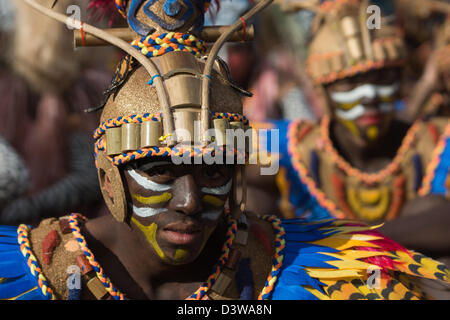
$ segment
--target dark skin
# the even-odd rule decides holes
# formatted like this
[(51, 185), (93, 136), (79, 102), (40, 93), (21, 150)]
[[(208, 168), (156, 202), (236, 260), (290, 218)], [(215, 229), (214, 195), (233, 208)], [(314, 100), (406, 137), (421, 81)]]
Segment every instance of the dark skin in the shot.
[[(124, 179), (130, 206), (164, 210), (145, 218), (140, 210), (128, 209), (129, 217), (125, 223), (117, 222), (111, 215), (88, 221), (82, 231), (85, 235), (89, 246), (113, 283), (131, 299), (184, 299), (197, 290), (201, 284), (205, 282), (219, 258), (227, 230), (227, 224), (223, 212), (228, 193), (217, 195), (218, 201), (213, 203), (204, 200), (209, 190), (226, 185), (233, 175), (232, 167), (221, 165), (187, 165), (159, 164), (152, 167), (147, 166), (152, 160), (143, 160), (135, 163), (132, 167), (124, 168)], [(136, 175), (130, 174), (131, 169), (146, 180), (161, 185), (171, 186), (168, 191), (152, 191), (142, 185), (142, 180), (136, 179)], [(162, 200), (159, 196), (165, 192), (171, 194), (171, 199), (155, 204), (141, 204), (149, 199)], [(154, 237), (149, 237), (145, 230), (153, 230)], [(220, 213), (208, 216), (203, 214), (213, 211)], [(105, 180), (105, 188), (111, 190), (108, 180)], [(142, 197), (132, 197), (137, 194)]]

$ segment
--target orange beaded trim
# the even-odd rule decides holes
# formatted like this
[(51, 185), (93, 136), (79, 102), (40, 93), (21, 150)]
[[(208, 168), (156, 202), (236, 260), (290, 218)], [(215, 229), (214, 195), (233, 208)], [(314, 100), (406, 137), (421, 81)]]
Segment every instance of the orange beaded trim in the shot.
[[(311, 71), (307, 61), (307, 70), (308, 74), (312, 77), (313, 81), (316, 85), (332, 83), (332, 82), (354, 76), (360, 73), (364, 73), (373, 70), (377, 70), (390, 67), (400, 66), (404, 63), (404, 59), (397, 59), (399, 60), (387, 61), (383, 60), (379, 61), (368, 60), (347, 68), (338, 72), (332, 72), (328, 74), (316, 78)], [(315, 58), (316, 61), (319, 58)]]
[(335, 164), (336, 163), (339, 168), (345, 172), (347, 176), (355, 177), (360, 181), (368, 185), (382, 182), (389, 176), (393, 175), (400, 168), (400, 164), (406, 153), (411, 147), (416, 137), (417, 132), (422, 124), (421, 120), (415, 122), (408, 131), (396, 155), (393, 160), (388, 166), (376, 173), (365, 173), (353, 167), (345, 160), (340, 156), (333, 146), (329, 136), (329, 129), (330, 121), (329, 117), (324, 117), (321, 123), (321, 135), (324, 141), (324, 146), (325, 150)]

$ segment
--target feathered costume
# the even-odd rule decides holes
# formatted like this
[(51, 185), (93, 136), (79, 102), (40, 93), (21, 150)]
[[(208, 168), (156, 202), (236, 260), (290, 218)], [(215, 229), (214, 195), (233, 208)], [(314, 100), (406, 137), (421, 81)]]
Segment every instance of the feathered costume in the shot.
[[(382, 300), (387, 299), (425, 299), (434, 298), (426, 293), (428, 286), (423, 280), (434, 282), (434, 287), (441, 287), (442, 294), (450, 287), (449, 278), (449, 270), (442, 264), (415, 252), (410, 251), (380, 234), (374, 228), (358, 222), (342, 220), (326, 220), (308, 223), (300, 219), (280, 220), (273, 216), (263, 218), (272, 223), (273, 230), (272, 235), (268, 223), (259, 219), (251, 219), (249, 224), (251, 229), (248, 252), (248, 257), (255, 281), (251, 289), (254, 299), (297, 300), (335, 299), (339, 300), (356, 299)], [(72, 249), (73, 242), (83, 242), (76, 234), (77, 228), (72, 227), (70, 231), (60, 227), (63, 224), (54, 219), (43, 221), (39, 227), (30, 231), (27, 226), (14, 227), (6, 226), (0, 227), (0, 299), (16, 299), (20, 300), (39, 299), (69, 299), (74, 291), (67, 289), (66, 282), (69, 276), (66, 272), (68, 266), (75, 264), (75, 259), (81, 252), (80, 248)], [(58, 233), (59, 242), (52, 251), (44, 251), (46, 240), (54, 231)], [(226, 290), (222, 296), (214, 296), (239, 299), (243, 289)], [(262, 271), (257, 261), (261, 261), (262, 254), (271, 267), (261, 276), (255, 276)], [(50, 265), (44, 262), (45, 254), (53, 256)], [(101, 268), (98, 262), (89, 262), (93, 268)], [(267, 249), (272, 251), (271, 255), (267, 255)]]
[[(429, 298), (422, 283), (426, 278), (442, 288), (442, 293), (449, 284), (449, 271), (444, 265), (403, 248), (362, 223), (342, 220), (324, 220), (311, 223), (301, 219), (282, 220), (274, 216), (258, 216), (247, 213), (226, 210), (221, 218), (228, 227), (220, 256), (210, 275), (188, 299), (361, 299), (420, 299)], [(117, 288), (96, 259), (83, 234), (85, 218), (78, 214), (73, 214), (68, 217), (44, 220), (35, 230), (24, 224), (18, 227), (0, 227), (0, 299), (126, 299), (126, 288)], [(99, 167), (109, 166), (108, 178), (117, 177), (120, 173), (114, 163), (114, 158), (122, 163), (135, 160), (138, 156), (160, 157), (156, 150), (175, 150), (171, 146), (161, 147), (155, 142), (156, 146), (144, 155), (148, 148), (132, 148), (118, 154), (112, 151), (112, 142), (103, 135), (106, 130), (120, 128), (124, 123), (132, 127), (137, 122), (154, 121), (148, 115), (140, 117), (135, 115), (117, 117), (117, 111), (109, 100), (103, 112), (115, 112), (112, 121), (103, 123), (98, 130), (98, 136), (106, 139), (106, 150), (98, 148), (97, 158)], [(222, 74), (205, 72), (207, 78), (214, 82), (212, 87), (219, 87), (227, 93), (221, 97), (212, 95), (215, 109), (220, 106), (217, 100), (226, 100), (226, 105), (222, 107), (220, 117), (228, 117), (235, 123), (243, 118), (230, 113), (231, 106), (239, 111), (240, 101), (231, 99), (235, 89), (227, 86)], [(147, 83), (148, 73), (141, 68), (126, 80), (135, 87), (123, 89), (127, 95), (143, 93), (139, 86)], [(119, 223), (123, 223), (127, 212), (126, 208), (114, 205), (121, 199), (114, 194), (114, 204), (110, 198), (105, 198), (112, 214)], [(179, 57), (173, 60), (183, 66), (181, 59), (194, 59), (190, 53), (173, 52), (161, 58)], [(160, 111), (160, 106), (156, 99), (148, 99), (141, 104), (146, 111), (151, 106)], [(116, 98), (119, 102), (124, 92), (119, 90)], [(183, 89), (187, 81), (179, 81), (179, 87)], [(135, 80), (141, 75), (145, 76), (146, 81)], [(237, 206), (230, 200), (231, 210)], [(121, 184), (116, 179), (113, 188)], [(114, 156), (106, 158), (105, 151)], [(132, 0), (131, 6), (141, 2)], [(72, 268), (78, 265), (79, 271)], [(178, 79), (175, 74), (171, 79)]]

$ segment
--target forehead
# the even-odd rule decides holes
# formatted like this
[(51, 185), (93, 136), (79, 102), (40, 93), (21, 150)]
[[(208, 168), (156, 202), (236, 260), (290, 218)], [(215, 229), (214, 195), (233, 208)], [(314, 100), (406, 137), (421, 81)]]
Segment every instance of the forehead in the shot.
[(171, 168), (181, 172), (194, 172), (203, 169), (209, 169), (207, 168), (216, 169), (221, 169), (232, 170), (234, 167), (234, 165), (224, 164), (208, 164), (204, 163), (180, 164), (174, 164), (170, 157), (156, 157), (154, 158), (146, 158), (133, 161), (127, 164), (127, 166), (136, 169), (144, 171), (150, 170), (154, 168), (163, 167), (171, 167)]
[(361, 84), (369, 83), (378, 84), (378, 83), (383, 84), (392, 83), (400, 80), (401, 73), (400, 69), (396, 68), (383, 68), (385, 69), (375, 70), (347, 78), (336, 81), (326, 86), (326, 89), (331, 90), (339, 89), (344, 88), (349, 88), (357, 86)]

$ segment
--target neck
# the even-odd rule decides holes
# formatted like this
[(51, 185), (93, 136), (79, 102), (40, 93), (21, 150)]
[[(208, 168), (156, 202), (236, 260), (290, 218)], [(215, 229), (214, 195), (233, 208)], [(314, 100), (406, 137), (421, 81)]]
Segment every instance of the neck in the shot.
[[(213, 266), (217, 263), (222, 246), (225, 240), (226, 223), (220, 224), (211, 236), (202, 253), (194, 262), (182, 265), (171, 265), (160, 259), (145, 239), (139, 237), (124, 223), (118, 223), (110, 215), (87, 222), (85, 226), (85, 236), (89, 246), (99, 263), (116, 286), (122, 289), (128, 298), (135, 299), (178, 298), (182, 299), (188, 296), (197, 289), (199, 284), (204, 282), (210, 274)], [(170, 296), (163, 296), (168, 293), (163, 291), (166, 284), (178, 290), (171, 290)], [(184, 288), (179, 283), (187, 284)]]
[(400, 145), (405, 133), (403, 126), (397, 126), (393, 122), (385, 136), (393, 137), (389, 139), (384, 139), (381, 137), (372, 143), (367, 142), (356, 136), (342, 124), (338, 121), (331, 121), (330, 126), (330, 139), (339, 154), (352, 165), (362, 170), (369, 170), (375, 161), (375, 169), (379, 169), (379, 167), (386, 164), (382, 159), (387, 159), (392, 160), (396, 153)]

